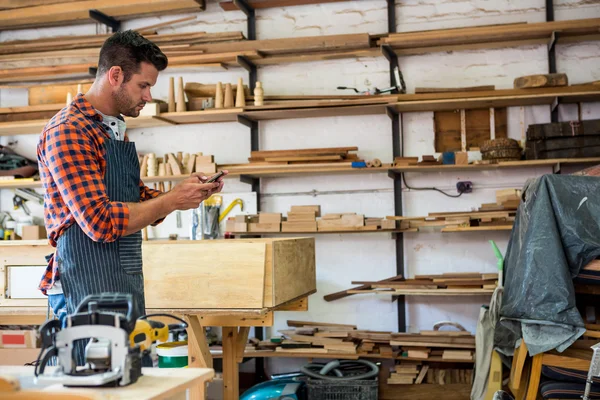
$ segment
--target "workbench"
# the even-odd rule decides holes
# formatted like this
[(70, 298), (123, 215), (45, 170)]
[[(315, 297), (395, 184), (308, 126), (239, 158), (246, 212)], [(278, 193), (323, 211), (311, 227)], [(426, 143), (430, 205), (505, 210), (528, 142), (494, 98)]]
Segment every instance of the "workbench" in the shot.
[[(316, 291), (315, 238), (262, 238), (206, 241), (148, 241), (143, 243), (143, 267), (147, 313), (166, 313), (184, 317), (188, 322), (189, 367), (212, 368), (212, 359), (206, 339), (206, 327), (223, 327), (223, 375), (225, 400), (237, 400), (239, 396), (238, 363), (242, 361), (250, 327), (267, 327), (273, 325), (274, 311), (308, 311), (308, 296)], [(47, 308), (47, 299), (26, 298), (26, 293), (11, 286), (23, 281), (23, 271), (30, 270), (36, 272), (27, 280), (32, 288), (37, 288), (41, 273), (31, 267), (45, 268), (44, 256), (54, 251), (45, 241), (23, 241), (0, 245), (0, 324), (39, 324), (44, 321)], [(200, 389), (191, 391), (192, 399), (204, 399)]]
[[(172, 369), (142, 368), (143, 376), (139, 378), (137, 382), (129, 386), (113, 388), (67, 388), (59, 384), (55, 384), (47, 386), (38, 386), (33, 383), (34, 367), (0, 366), (0, 378), (15, 378), (19, 380), (22, 390), (18, 392), (21, 396), (26, 393), (31, 395), (31, 398), (58, 399), (65, 398), (65, 395), (79, 395), (76, 399), (145, 400), (174, 399), (185, 399), (185, 391), (193, 389), (203, 397), (205, 384), (214, 377), (214, 370), (206, 368), (198, 369)], [(0, 398), (11, 399), (10, 393), (0, 392)], [(50, 373), (57, 367), (48, 367), (46, 373)], [(26, 397), (17, 397), (22, 400)]]

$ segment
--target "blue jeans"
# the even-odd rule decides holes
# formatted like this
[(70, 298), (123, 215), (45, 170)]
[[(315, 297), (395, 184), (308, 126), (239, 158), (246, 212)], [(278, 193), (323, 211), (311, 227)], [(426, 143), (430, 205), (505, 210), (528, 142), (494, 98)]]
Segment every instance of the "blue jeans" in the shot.
[(48, 300), (49, 304), (53, 311), (54, 315), (58, 318), (61, 323), (61, 327), (64, 328), (67, 314), (67, 308), (65, 299), (64, 294), (55, 294), (51, 295), (48, 295)]

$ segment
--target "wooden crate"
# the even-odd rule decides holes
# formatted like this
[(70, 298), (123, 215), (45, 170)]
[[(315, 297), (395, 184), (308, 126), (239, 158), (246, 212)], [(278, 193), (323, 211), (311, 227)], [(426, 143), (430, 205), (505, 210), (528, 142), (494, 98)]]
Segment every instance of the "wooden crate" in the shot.
[(314, 238), (294, 238), (268, 239), (257, 239), (201, 241), (180, 241), (146, 242), (143, 246), (145, 291), (146, 291), (146, 308), (207, 309), (257, 309), (276, 306), (310, 293), (316, 290), (315, 251)]
[[(316, 290), (315, 249), (314, 238), (259, 239), (200, 241), (152, 241), (143, 243), (146, 308), (192, 308), (257, 309), (277, 306)], [(46, 314), (47, 298), (11, 298), (6, 296), (10, 269), (46, 265), (44, 256), (55, 251), (44, 241), (9, 241), (0, 244), (0, 319), (28, 312), (38, 311)], [(37, 287), (41, 274), (32, 274), (29, 278), (31, 287)]]

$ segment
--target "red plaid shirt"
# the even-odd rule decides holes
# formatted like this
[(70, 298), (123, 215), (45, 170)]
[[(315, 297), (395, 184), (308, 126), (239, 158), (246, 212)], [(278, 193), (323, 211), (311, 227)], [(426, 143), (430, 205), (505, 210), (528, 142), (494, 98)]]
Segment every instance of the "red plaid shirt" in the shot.
[[(40, 177), (45, 191), (44, 216), (50, 244), (55, 247), (62, 232), (76, 222), (86, 235), (96, 242), (112, 242), (123, 236), (127, 229), (129, 221), (129, 208), (125, 202), (110, 201), (107, 195), (103, 180), (106, 168), (104, 141), (111, 137), (98, 122), (102, 122), (102, 117), (80, 93), (72, 103), (64, 108), (51, 119), (42, 132), (37, 150)], [(39, 287), (44, 293), (51, 288), (59, 276), (58, 265), (52, 256)], [(157, 197), (163, 192), (147, 188), (140, 179), (140, 202)]]

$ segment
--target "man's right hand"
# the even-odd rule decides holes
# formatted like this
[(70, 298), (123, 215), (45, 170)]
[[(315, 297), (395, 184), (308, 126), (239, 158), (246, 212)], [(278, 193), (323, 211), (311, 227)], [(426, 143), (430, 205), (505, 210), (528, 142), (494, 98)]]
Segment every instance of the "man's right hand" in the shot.
[(198, 176), (190, 176), (190, 177), (182, 181), (178, 184), (170, 191), (163, 196), (169, 198), (169, 202), (174, 210), (186, 210), (198, 208), (201, 202), (209, 198), (212, 194), (213, 190), (220, 186), (220, 182), (206, 183), (202, 183)]

